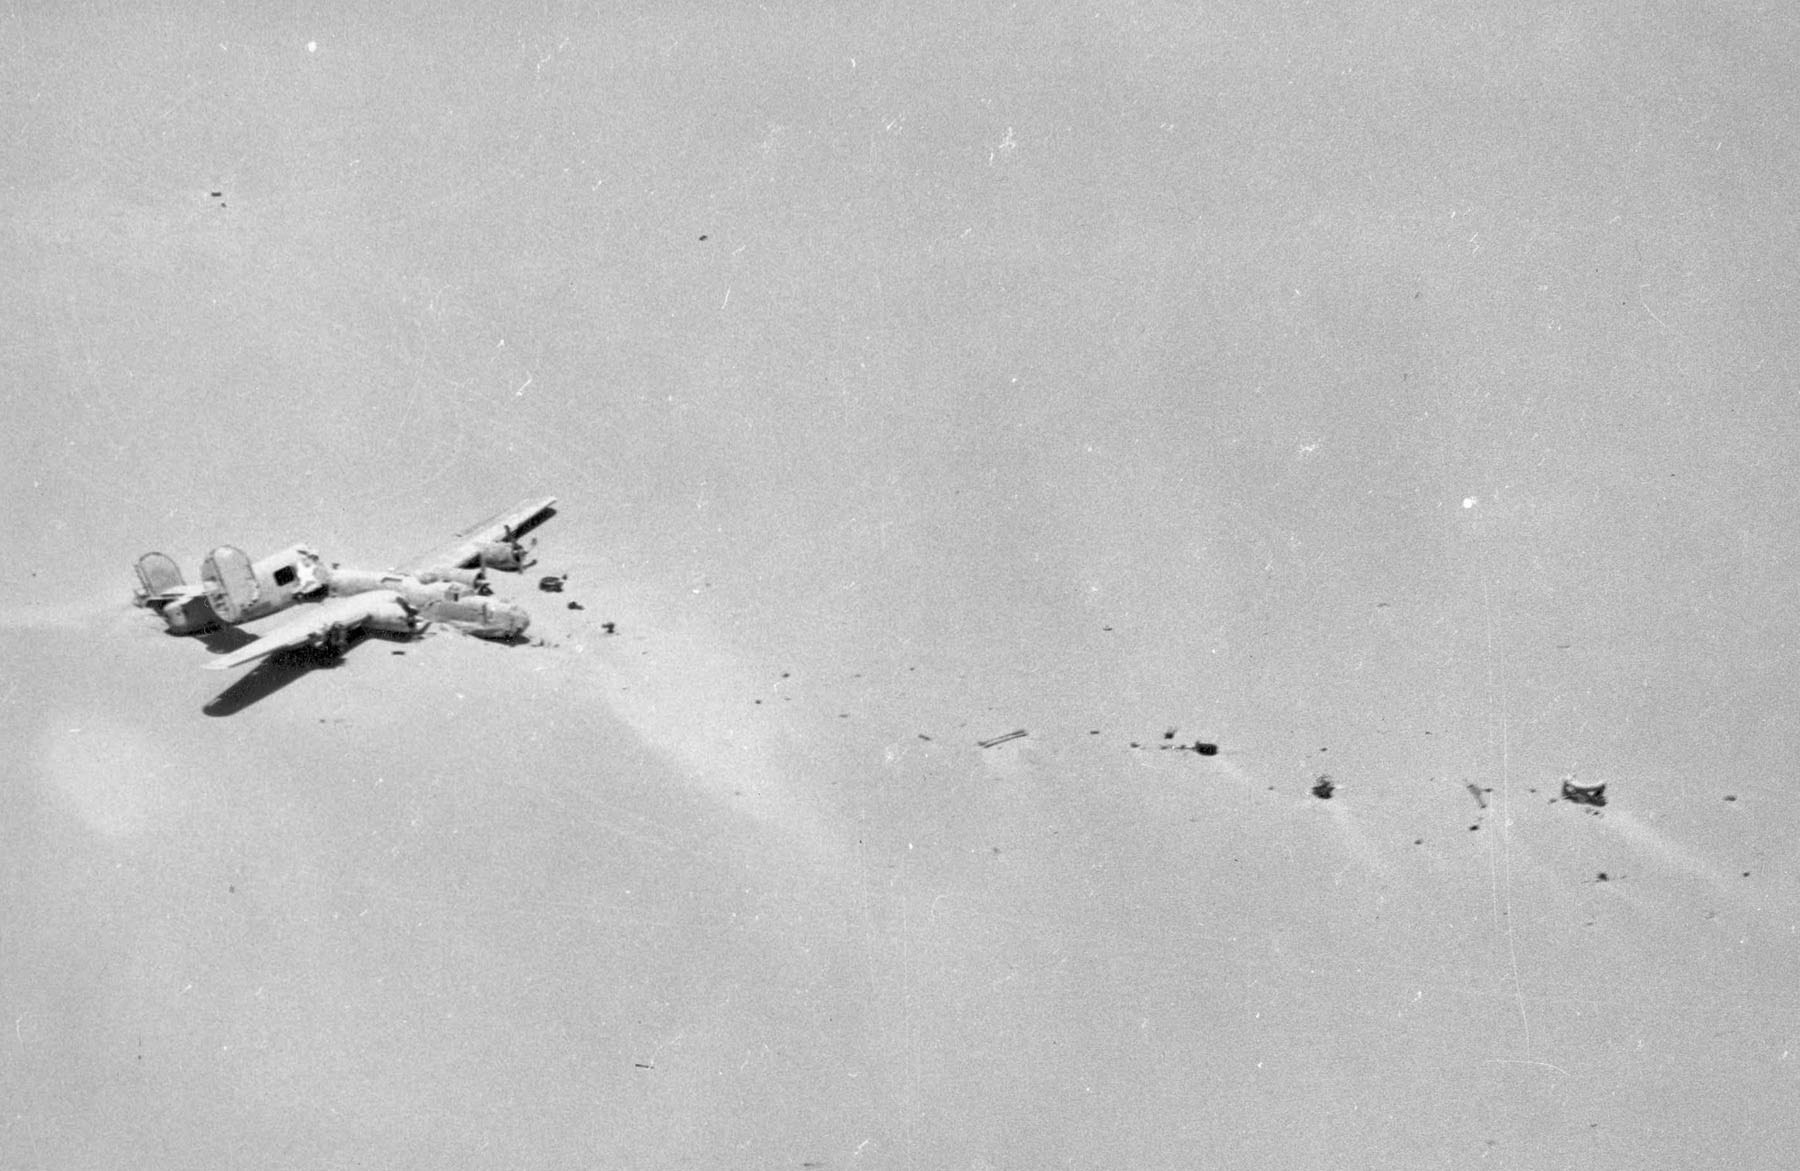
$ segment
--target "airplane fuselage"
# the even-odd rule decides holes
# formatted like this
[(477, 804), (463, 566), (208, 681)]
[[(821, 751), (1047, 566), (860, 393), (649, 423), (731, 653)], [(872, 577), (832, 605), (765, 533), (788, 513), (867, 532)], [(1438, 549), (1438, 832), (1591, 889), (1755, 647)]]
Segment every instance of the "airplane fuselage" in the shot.
[(300, 600), (323, 593), (322, 564), (318, 554), (306, 544), (294, 544), (252, 563), (241, 551), (227, 545), (215, 549), (203, 562), (201, 583), (187, 585), (174, 561), (161, 553), (145, 554), (136, 565), (141, 587), (134, 593), (134, 603), (157, 613), (171, 633), (181, 635), (201, 633), (221, 625), (238, 625), (285, 610)]
[(371, 571), (326, 564), (310, 546), (294, 545), (254, 562), (234, 546), (219, 546), (204, 559), (200, 583), (188, 585), (175, 561), (161, 553), (146, 553), (137, 563), (136, 605), (155, 611), (172, 634), (197, 634), (221, 625), (239, 625), (298, 607), (301, 612), (213, 665), (219, 668), (253, 660), (288, 645), (336, 644), (347, 631), (358, 628), (417, 634), (429, 623), (439, 623), (482, 638), (511, 640), (529, 627), (529, 614), (517, 604), (488, 596), (488, 570), (519, 571), (530, 563), (528, 548), (519, 538), (555, 514), (555, 497), (529, 497), (459, 533), (454, 540), (388, 571)]

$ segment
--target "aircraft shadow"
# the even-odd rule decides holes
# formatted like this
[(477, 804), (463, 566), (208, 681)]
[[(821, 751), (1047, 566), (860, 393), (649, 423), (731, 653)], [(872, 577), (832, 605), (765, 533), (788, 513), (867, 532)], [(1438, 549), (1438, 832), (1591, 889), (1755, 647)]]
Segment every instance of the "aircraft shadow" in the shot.
[(193, 635), (176, 635), (174, 631), (169, 632), (172, 636), (185, 639), (191, 637), (205, 645), (212, 654), (227, 654), (255, 640), (256, 635), (237, 627), (217, 626), (209, 630)]
[[(342, 657), (321, 648), (299, 648), (274, 653), (204, 705), (202, 709), (207, 716), (220, 717), (233, 715), (277, 692), (316, 670), (331, 670), (343, 665)], [(364, 640), (360, 634), (352, 637), (351, 649)]]

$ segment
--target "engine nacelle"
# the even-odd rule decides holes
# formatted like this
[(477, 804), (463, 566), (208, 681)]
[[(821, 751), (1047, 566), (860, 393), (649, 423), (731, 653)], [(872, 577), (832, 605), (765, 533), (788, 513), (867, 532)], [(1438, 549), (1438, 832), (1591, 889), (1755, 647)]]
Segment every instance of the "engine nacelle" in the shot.
[(522, 635), (530, 625), (530, 614), (516, 604), (486, 597), (431, 601), (419, 607), (420, 616), (429, 621), (439, 622), (478, 637), (503, 640), (516, 638)]
[(480, 567), (497, 569), (507, 571), (518, 571), (525, 567), (526, 553), (517, 541), (481, 542), (477, 552), (477, 563)]
[(423, 571), (417, 574), (417, 580), (425, 584), (442, 583), (454, 583), (478, 594), (485, 594), (488, 590), (484, 568), (440, 568)]
[(423, 623), (412, 608), (397, 599), (380, 604), (368, 614), (364, 624), (369, 629), (393, 634), (414, 635), (421, 629)]
[(391, 590), (401, 595), (409, 605), (416, 607), (439, 601), (453, 601), (475, 592), (474, 587), (441, 572), (418, 576), (394, 572), (374, 571), (338, 567), (329, 570), (328, 589), (333, 596), (347, 596), (379, 590)]

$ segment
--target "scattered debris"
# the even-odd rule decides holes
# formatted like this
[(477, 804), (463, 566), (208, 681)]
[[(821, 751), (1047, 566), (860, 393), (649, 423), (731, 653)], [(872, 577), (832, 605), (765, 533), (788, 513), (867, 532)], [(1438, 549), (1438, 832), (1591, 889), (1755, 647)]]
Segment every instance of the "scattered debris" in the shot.
[(1172, 727), (1163, 733), (1162, 738), (1165, 741), (1172, 741), (1176, 733), (1177, 728)]
[(1599, 871), (1596, 876), (1595, 882), (1600, 883), (1608, 882), (1611, 880), (1607, 871)]
[(1465, 787), (1477, 802), (1479, 808), (1486, 810), (1488, 805), (1484, 790), (1472, 782), (1465, 782)]
[(1574, 782), (1573, 777), (1563, 779), (1561, 790), (1562, 798), (1573, 803), (1603, 808), (1607, 803), (1605, 795), (1606, 783), (1590, 785), (1579, 785)]
[(1025, 737), (1029, 733), (1024, 729), (1019, 729), (1000, 736), (977, 742), (979, 747), (984, 749), (991, 748), (1010, 741)]
[(555, 575), (547, 575), (540, 578), (537, 586), (541, 591), (549, 593), (561, 593), (566, 581), (566, 575), (561, 576)]
[(567, 607), (569, 610), (578, 611), (586, 609), (580, 602), (571, 600), (567, 603)]
[(614, 635), (616, 632), (616, 622), (608, 621), (602, 624), (603, 633), (607, 635)]
[[(1168, 743), (1157, 746), (1162, 750), (1191, 751), (1204, 756), (1216, 755), (1219, 747), (1214, 743), (1197, 740), (1193, 743), (1172, 744)], [(1169, 735), (1165, 733), (1164, 740), (1169, 739)], [(1133, 747), (1138, 747), (1134, 742)]]
[(1316, 780), (1310, 791), (1313, 796), (1322, 800), (1331, 800), (1337, 786), (1329, 774), (1320, 774)]
[(1734, 794), (1729, 794), (1724, 797), (1725, 802), (1736, 802), (1738, 797)]

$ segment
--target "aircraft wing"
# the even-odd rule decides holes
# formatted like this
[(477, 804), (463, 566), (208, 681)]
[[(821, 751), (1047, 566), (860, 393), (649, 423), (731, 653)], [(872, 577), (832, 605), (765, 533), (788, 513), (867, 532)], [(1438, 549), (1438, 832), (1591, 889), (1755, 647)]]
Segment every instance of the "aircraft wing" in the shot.
[(398, 594), (391, 590), (374, 590), (363, 593), (332, 598), (316, 604), (302, 604), (293, 616), (238, 650), (205, 663), (204, 668), (212, 670), (228, 670), (262, 658), (281, 650), (324, 642), (334, 628), (352, 630), (369, 623), (384, 627), (406, 612)]
[(454, 540), (394, 568), (401, 572), (415, 574), (432, 569), (461, 568), (477, 564), (484, 547), (492, 543), (512, 540), (554, 515), (555, 496), (526, 498), (457, 534)]

